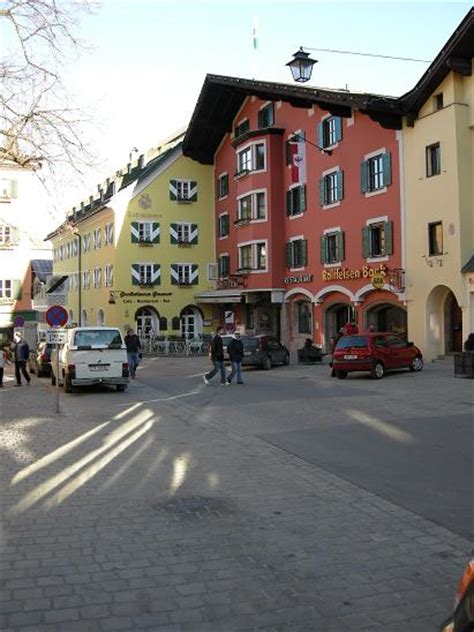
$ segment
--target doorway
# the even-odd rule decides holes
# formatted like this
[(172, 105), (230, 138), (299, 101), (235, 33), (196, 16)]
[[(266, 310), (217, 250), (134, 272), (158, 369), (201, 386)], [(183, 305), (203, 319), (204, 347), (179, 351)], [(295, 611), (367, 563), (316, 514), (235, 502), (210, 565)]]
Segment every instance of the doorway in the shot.
[(192, 306), (188, 306), (182, 310), (180, 317), (180, 333), (183, 338), (191, 339), (199, 337), (202, 333), (203, 329), (203, 320), (202, 315), (199, 309)]
[(462, 351), (463, 341), (462, 318), (462, 311), (453, 292), (449, 291), (445, 301), (444, 311), (445, 315), (445, 353), (459, 352)]
[(137, 310), (135, 317), (137, 334), (141, 337), (153, 337), (159, 333), (159, 316), (155, 309), (151, 307), (144, 307)]

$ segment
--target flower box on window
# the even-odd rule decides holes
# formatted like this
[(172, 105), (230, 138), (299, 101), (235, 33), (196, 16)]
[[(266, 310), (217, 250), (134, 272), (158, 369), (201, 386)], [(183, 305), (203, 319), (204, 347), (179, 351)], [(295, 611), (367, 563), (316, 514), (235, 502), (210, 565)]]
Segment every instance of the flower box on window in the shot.
[(236, 171), (234, 174), (234, 179), (239, 179), (249, 174), (251, 170), (247, 169), (242, 169), (244, 170)]
[(184, 239), (182, 240), (178, 239), (178, 246), (183, 247), (189, 247), (193, 245), (190, 240)]
[(153, 246), (153, 242), (151, 237), (146, 237), (148, 238), (140, 238), (138, 242), (138, 245), (141, 246)]
[(193, 285), (191, 281), (187, 280), (178, 280), (177, 285), (181, 287), (187, 287)]

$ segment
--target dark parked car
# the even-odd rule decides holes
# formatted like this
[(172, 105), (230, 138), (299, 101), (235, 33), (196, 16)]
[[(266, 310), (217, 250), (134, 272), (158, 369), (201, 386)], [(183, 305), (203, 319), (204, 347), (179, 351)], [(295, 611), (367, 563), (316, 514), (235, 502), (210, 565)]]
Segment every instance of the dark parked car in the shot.
[(456, 597), (452, 615), (441, 625), (440, 632), (472, 632), (474, 629), (474, 560), (470, 560), (460, 581)]
[(421, 371), (423, 367), (423, 359), (420, 349), (400, 336), (387, 332), (372, 332), (361, 334), (342, 336), (337, 343), (333, 355), (332, 363), (335, 374), (339, 379), (345, 379), (349, 372), (362, 371), (370, 372), (373, 379), (381, 379), (387, 371), (394, 369), (407, 368), (411, 371)]
[(242, 361), (242, 366), (259, 366), (264, 369), (268, 370), (273, 366), (279, 364), (288, 365), (290, 360), (290, 355), (288, 349), (273, 336), (265, 335), (258, 335), (254, 336), (242, 336), (242, 340), (244, 348), (244, 357)]
[(51, 353), (54, 346), (45, 342), (40, 342), (38, 345), (37, 350), (30, 352), (30, 356), (28, 364), (30, 373), (35, 373), (39, 377), (49, 377), (51, 374)]

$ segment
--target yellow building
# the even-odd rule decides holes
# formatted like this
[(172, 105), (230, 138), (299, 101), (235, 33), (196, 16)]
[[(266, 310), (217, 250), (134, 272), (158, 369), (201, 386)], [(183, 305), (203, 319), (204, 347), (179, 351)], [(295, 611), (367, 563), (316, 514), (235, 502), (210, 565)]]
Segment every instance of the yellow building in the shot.
[(202, 165), (182, 155), (181, 145), (182, 135), (160, 148), (159, 154), (145, 164), (144, 156), (98, 188), (97, 194), (70, 213), (65, 222), (47, 237), (53, 244), (54, 274), (68, 276), (66, 307), (69, 313), (69, 322), (84, 326), (102, 324), (125, 328), (130, 325), (143, 335), (156, 336), (184, 336), (190, 338), (213, 331), (211, 307), (196, 305), (194, 294), (214, 288), (213, 275), (214, 271), (213, 176), (212, 167)]
[(403, 109), (403, 159), (401, 167), (404, 185), (406, 250), (406, 292), (409, 336), (423, 349), (426, 360), (460, 349), (470, 332), (474, 332), (474, 188), (474, 78), (472, 72), (474, 48), (474, 10), (471, 9), (414, 89), (401, 98)]

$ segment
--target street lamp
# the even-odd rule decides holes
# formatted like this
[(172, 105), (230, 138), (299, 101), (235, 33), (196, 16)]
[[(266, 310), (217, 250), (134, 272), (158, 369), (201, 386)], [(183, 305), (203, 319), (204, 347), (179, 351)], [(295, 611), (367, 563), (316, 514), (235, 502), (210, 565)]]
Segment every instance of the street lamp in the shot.
[(309, 57), (309, 53), (305, 52), (302, 47), (293, 55), (293, 59), (285, 65), (290, 67), (295, 82), (304, 83), (310, 80), (313, 67), (317, 61)]

